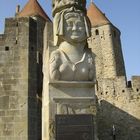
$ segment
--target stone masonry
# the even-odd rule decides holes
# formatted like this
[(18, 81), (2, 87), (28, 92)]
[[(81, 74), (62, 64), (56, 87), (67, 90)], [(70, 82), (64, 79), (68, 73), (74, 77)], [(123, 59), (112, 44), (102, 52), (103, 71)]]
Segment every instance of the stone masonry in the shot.
[[(46, 20), (38, 15), (8, 18), (5, 21), (5, 29), (4, 33), (0, 35), (0, 140), (41, 140), (41, 127), (42, 116), (41, 113), (42, 105), (41, 101), (42, 95), (42, 85), (43, 80), (42, 67), (43, 59), (46, 60), (43, 56), (49, 45), (53, 43), (52, 38), (52, 24), (50, 20)], [(93, 24), (92, 23), (91, 31), (92, 35), (88, 40), (89, 46), (92, 50), (95, 59), (96, 77), (95, 93), (96, 93), (98, 99), (97, 108), (97, 131), (99, 140), (112, 140), (114, 135), (116, 136), (116, 140), (140, 140), (140, 76), (133, 76), (131, 81), (127, 81), (121, 45), (120, 32), (92, 2), (91, 4), (94, 11), (87, 11), (92, 13), (89, 18)], [(112, 130), (114, 126), (115, 130)]]
[(5, 26), (5, 31), (3, 35), (0, 35), (0, 140), (7, 140), (9, 139), (14, 140), (32, 140), (32, 139), (36, 140), (41, 139), (41, 102), (40, 100), (42, 92), (42, 66), (43, 44), (43, 39), (44, 29), (46, 21), (40, 17), (36, 17), (35, 19), (26, 17), (22, 17), (20, 18), (10, 18), (6, 19)]
[(98, 26), (92, 26), (92, 36), (88, 40), (89, 45), (93, 52), (93, 56), (95, 57), (96, 75), (96, 94), (98, 98), (98, 118), (97, 116), (98, 124), (98, 135), (100, 140), (113, 140), (112, 130), (115, 125), (115, 131), (116, 139), (121, 140), (140, 140), (140, 103), (140, 76), (133, 76), (131, 81), (127, 82), (124, 64), (123, 56), (121, 48), (120, 31), (110, 23)]

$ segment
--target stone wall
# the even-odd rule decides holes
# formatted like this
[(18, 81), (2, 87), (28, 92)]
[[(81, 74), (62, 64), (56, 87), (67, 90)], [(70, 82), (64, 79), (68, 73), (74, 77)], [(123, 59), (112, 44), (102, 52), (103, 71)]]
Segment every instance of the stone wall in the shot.
[(96, 73), (96, 78), (114, 78), (117, 76), (125, 76), (125, 70), (123, 57), (121, 47), (120, 37), (120, 33), (118, 29), (112, 25), (111, 24), (107, 24), (102, 26), (92, 28), (91, 30), (92, 34), (91, 38), (88, 39), (89, 47), (92, 49), (94, 57), (95, 57)]
[[(116, 130), (116, 139), (123, 140), (139, 140), (140, 136), (140, 110), (140, 93), (139, 91), (140, 87), (137, 87), (137, 92), (134, 87), (125, 87), (125, 79), (122, 78), (122, 80), (118, 80), (119, 78), (114, 79), (104, 79), (103, 83), (102, 84), (104, 88), (101, 93), (99, 90), (95, 92), (98, 94), (98, 110), (98, 118), (97, 116), (98, 122), (98, 132), (100, 140), (107, 140), (105, 139), (112, 140), (113, 138), (112, 133), (112, 129), (113, 125), (115, 126)], [(101, 86), (97, 87), (100, 88), (100, 87)]]
[(0, 34), (0, 41), (1, 47), (4, 43), (4, 41), (5, 39), (3, 34)]
[(9, 139), (14, 140), (18, 140), (22, 139), (27, 140), (32, 139), (36, 140), (41, 139), (41, 104), (39, 96), (41, 96), (42, 90), (42, 64), (43, 42), (43, 33), (45, 24), (44, 20), (38, 17), (37, 19), (27, 18), (14, 18), (6, 19), (5, 30), (4, 34), (0, 36), (0, 95), (0, 139), (3, 140)]
[[(0, 113), (1, 117), (0, 122), (1, 126), (0, 131), (0, 140), (13, 139), (11, 140), (24, 138), (26, 139), (28, 131), (28, 118), (27, 120), (28, 114), (27, 116), (28, 108), (27, 110), (28, 102), (28, 54), (28, 36), (29, 32), (28, 30), (29, 24), (29, 20), (27, 19), (22, 19), (22, 21), (18, 21), (14, 19), (10, 18), (12, 19), (6, 19), (5, 28), (5, 32), (4, 34), (5, 38), (3, 46), (0, 46)], [(18, 37), (20, 38), (18, 43), (17, 41), (16, 43), (17, 32), (17, 28), (18, 30), (19, 26), (23, 26), (20, 29)], [(21, 29), (25, 31), (22, 33)], [(17, 23), (19, 23), (18, 27), (17, 24)]]
[(140, 76), (133, 76), (131, 81), (127, 82), (123, 57), (120, 38), (120, 31), (115, 27), (111, 24), (101, 26), (92, 28), (92, 36), (88, 40), (89, 46), (92, 50), (95, 58), (96, 74), (96, 92), (98, 99), (98, 113), (97, 117), (98, 127), (98, 135), (100, 140), (113, 140), (113, 126), (115, 127), (115, 131), (116, 139), (121, 140), (139, 140), (140, 138), (140, 101)]

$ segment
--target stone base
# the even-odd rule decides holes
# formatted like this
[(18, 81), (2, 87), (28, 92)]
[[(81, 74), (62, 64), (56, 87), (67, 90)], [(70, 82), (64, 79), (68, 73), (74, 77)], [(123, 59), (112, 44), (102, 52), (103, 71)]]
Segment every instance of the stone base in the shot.
[(94, 88), (94, 82), (72, 82), (62, 81), (60, 82), (52, 82), (48, 84), (48, 93), (46, 93), (47, 99), (46, 97), (46, 102), (44, 99), (43, 110), (43, 140), (53, 140), (57, 139), (54, 137), (56, 136), (55, 132), (56, 128), (55, 123), (56, 125), (55, 119), (56, 115), (80, 115), (78, 114), (87, 115), (93, 115), (94, 119), (93, 124), (90, 124), (94, 126), (94, 137), (97, 137), (96, 132), (96, 98)]

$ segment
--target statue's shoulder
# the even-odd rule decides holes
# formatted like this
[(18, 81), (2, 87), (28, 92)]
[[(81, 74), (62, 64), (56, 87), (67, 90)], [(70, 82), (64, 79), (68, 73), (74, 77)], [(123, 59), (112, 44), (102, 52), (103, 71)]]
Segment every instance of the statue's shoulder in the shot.
[(51, 57), (56, 57), (61, 55), (61, 53), (59, 49), (55, 50), (51, 52)]
[(52, 51), (50, 57), (50, 63), (57, 62), (59, 62), (61, 58), (61, 53), (59, 49)]
[(92, 56), (92, 50), (90, 48), (86, 48), (85, 50), (86, 54)]

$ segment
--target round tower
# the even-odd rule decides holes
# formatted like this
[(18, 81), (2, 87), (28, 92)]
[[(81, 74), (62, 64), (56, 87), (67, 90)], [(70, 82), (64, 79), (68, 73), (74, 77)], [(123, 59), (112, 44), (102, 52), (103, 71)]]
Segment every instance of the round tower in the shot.
[(91, 31), (92, 35), (90, 39), (88, 40), (89, 44), (89, 47), (91, 47), (93, 52), (95, 56), (96, 77), (97, 79), (108, 78), (114, 78), (118, 76), (126, 76), (125, 70), (124, 63), (121, 46), (120, 36), (120, 32), (108, 19), (92, 1), (87, 11), (87, 14), (91, 22)]

